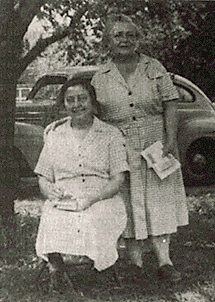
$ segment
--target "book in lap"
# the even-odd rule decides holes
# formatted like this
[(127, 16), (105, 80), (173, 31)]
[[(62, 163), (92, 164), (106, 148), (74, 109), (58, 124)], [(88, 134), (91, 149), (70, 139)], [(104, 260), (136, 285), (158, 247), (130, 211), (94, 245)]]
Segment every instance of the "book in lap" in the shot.
[(165, 157), (163, 157), (163, 153), (162, 148), (163, 150), (163, 145), (161, 141), (157, 141), (149, 147), (142, 151), (141, 154), (146, 160), (149, 168), (153, 168), (161, 180), (167, 177), (175, 171), (180, 168), (181, 165), (179, 161), (171, 154), (169, 154)]
[(59, 210), (72, 211), (76, 211), (77, 209), (77, 201), (75, 197), (73, 196), (68, 196), (66, 195), (63, 200), (61, 200), (53, 201), (53, 207)]

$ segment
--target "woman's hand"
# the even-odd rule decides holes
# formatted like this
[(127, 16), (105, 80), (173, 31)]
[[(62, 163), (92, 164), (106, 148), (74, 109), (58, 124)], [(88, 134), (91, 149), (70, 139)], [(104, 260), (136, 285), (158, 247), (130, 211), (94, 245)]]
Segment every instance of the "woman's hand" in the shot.
[(163, 148), (163, 157), (167, 156), (170, 152), (173, 156), (175, 156), (176, 144), (177, 143), (173, 140), (171, 141), (166, 142), (166, 143)]
[(46, 195), (48, 198), (52, 200), (53, 199), (62, 199), (64, 195), (64, 193), (61, 189), (57, 187), (54, 184), (48, 188)]
[(40, 189), (43, 195), (49, 199), (51, 200), (56, 199), (62, 199), (64, 197), (64, 193), (62, 189), (58, 188), (55, 184), (49, 181), (49, 180), (42, 176), (40, 176), (39, 179), (39, 183)]
[(79, 212), (83, 211), (87, 209), (93, 204), (91, 200), (91, 198), (87, 197), (86, 198), (84, 197), (82, 198), (77, 198), (76, 203), (77, 201), (77, 210), (76, 208), (75, 212)]

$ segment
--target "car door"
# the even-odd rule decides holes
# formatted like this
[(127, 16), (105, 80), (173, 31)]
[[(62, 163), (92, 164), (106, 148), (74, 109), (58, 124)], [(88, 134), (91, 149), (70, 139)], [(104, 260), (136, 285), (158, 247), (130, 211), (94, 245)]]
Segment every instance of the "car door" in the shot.
[(56, 105), (57, 97), (61, 87), (67, 80), (67, 75), (45, 75), (38, 80), (29, 94), (25, 102), (17, 102), (16, 109), (15, 118), (17, 122), (23, 122), (32, 124), (36, 124), (44, 127), (52, 121), (57, 119), (59, 116), (59, 111)]

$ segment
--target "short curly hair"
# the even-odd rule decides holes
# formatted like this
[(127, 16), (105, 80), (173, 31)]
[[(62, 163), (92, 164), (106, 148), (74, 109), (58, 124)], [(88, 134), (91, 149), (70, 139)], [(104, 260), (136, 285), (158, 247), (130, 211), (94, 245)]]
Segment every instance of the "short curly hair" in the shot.
[(107, 17), (107, 21), (106, 21), (102, 40), (104, 48), (108, 49), (110, 44), (110, 33), (113, 28), (114, 24), (120, 22), (132, 24), (135, 28), (136, 30), (136, 34), (139, 39), (142, 38), (143, 35), (141, 30), (133, 21), (130, 17), (122, 13), (112, 13)]

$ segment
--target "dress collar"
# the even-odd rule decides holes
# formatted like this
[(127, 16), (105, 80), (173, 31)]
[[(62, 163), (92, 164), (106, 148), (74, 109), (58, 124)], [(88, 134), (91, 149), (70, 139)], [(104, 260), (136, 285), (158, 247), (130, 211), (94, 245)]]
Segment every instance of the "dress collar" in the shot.
[[(113, 59), (109, 59), (106, 63), (107, 64), (102, 65), (100, 71), (100, 73), (107, 73), (111, 71), (116, 67), (113, 61), (111, 60)], [(139, 64), (143, 65), (141, 64), (146, 64), (150, 63), (151, 60), (149, 56), (142, 54), (140, 54), (140, 60), (138, 64), (139, 66)]]
[[(90, 131), (101, 132), (102, 132), (101, 122), (95, 115), (94, 118), (93, 123), (90, 129)], [(67, 129), (68, 126), (70, 128), (71, 127), (71, 123), (72, 119), (69, 115), (64, 125)]]

